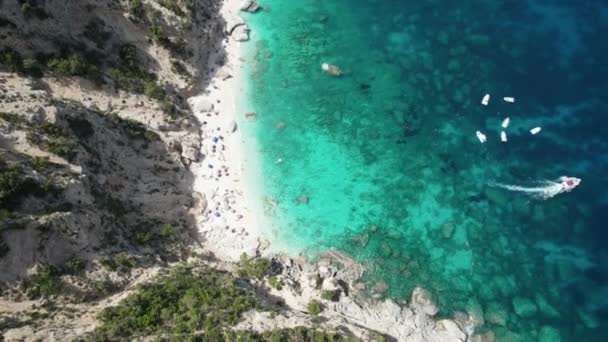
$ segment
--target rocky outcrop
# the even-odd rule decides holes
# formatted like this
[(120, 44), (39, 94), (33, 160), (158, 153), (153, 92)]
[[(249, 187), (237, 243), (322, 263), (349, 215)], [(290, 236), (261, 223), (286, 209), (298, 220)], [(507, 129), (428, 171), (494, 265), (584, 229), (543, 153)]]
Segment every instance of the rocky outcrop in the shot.
[(439, 308), (437, 305), (435, 296), (429, 291), (419, 287), (415, 287), (412, 293), (411, 302), (412, 307), (418, 311), (427, 315), (433, 316), (439, 312)]
[(248, 26), (244, 23), (240, 23), (236, 25), (235, 25), (230, 32), (230, 36), (231, 36), (233, 40), (240, 42), (248, 41), (249, 39), (249, 34), (250, 30)]
[[(299, 262), (285, 256), (278, 256), (273, 260), (281, 266), (281, 277), (286, 284), (282, 290), (272, 290), (271, 295), (281, 297), (291, 310), (279, 313), (277, 317), (271, 318), (252, 312), (239, 326), (254, 330), (258, 326), (270, 327), (285, 321), (293, 325), (305, 325), (311, 322), (310, 315), (302, 314), (311, 299), (322, 300), (325, 310), (319, 314), (323, 319), (320, 326), (325, 329), (334, 330), (346, 329), (364, 340), (375, 340), (375, 338), (366, 338), (367, 330), (371, 330), (398, 341), (442, 341), (466, 341), (466, 335), (455, 321), (447, 319), (435, 320), (431, 317), (439, 311), (435, 298), (429, 291), (419, 287), (413, 290), (411, 305), (400, 304), (390, 299), (382, 300), (373, 299), (373, 293), (379, 289), (366, 289), (360, 281), (364, 269), (349, 257), (331, 250), (315, 264)], [(328, 290), (337, 290), (341, 292), (340, 296), (332, 300), (322, 299), (321, 293)]]

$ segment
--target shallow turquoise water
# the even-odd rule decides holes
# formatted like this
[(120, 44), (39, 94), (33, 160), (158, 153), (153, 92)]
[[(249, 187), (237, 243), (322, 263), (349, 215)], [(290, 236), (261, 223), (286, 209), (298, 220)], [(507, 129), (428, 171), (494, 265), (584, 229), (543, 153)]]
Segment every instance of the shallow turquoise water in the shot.
[[(408, 297), (414, 285), (423, 285), (438, 294), (445, 317), (457, 310), (483, 312), (486, 321), (478, 329), (493, 329), (501, 340), (555, 340), (556, 329), (564, 341), (577, 339), (597, 340), (607, 336), (599, 327), (607, 322), (608, 302), (606, 232), (608, 144), (600, 127), (608, 123), (605, 79), (608, 69), (603, 57), (608, 47), (602, 40), (608, 30), (608, 11), (600, 2), (538, 1), (474, 1), (465, 6), (458, 2), (434, 1), (416, 2), (344, 0), (291, 2), (266, 0), (269, 11), (246, 16), (254, 32), (247, 48), (249, 101), (257, 120), (245, 124), (256, 139), (264, 175), (262, 196), (277, 205), (266, 205), (275, 248), (313, 256), (331, 247), (348, 252), (368, 266), (367, 280), (371, 288), (379, 279), (388, 283), (391, 298)], [(582, 186), (545, 202), (487, 186), (494, 181), (533, 186), (535, 180), (555, 179), (563, 174), (583, 178)], [(339, 78), (329, 77), (319, 67), (325, 62), (338, 64), (346, 74)], [(510, 115), (509, 142), (503, 145), (498, 138), (501, 120)], [(475, 138), (476, 129), (486, 132), (489, 141), (482, 145)], [(517, 312), (528, 299), (536, 309), (528, 313)], [(479, 105), (484, 93), (493, 94), (489, 107)], [(544, 130), (534, 137), (526, 131), (537, 125)], [(499, 101), (502, 96), (516, 96), (515, 104)], [(308, 195), (308, 204), (296, 199)]]

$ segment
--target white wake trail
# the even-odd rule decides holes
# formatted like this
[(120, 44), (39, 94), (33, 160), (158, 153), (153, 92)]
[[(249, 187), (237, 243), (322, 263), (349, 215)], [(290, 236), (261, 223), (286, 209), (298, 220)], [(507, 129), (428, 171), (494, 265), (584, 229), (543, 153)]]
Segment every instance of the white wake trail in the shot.
[(546, 199), (551, 198), (561, 193), (570, 191), (576, 187), (580, 182), (581, 180), (577, 178), (562, 176), (556, 181), (543, 181), (547, 185), (540, 187), (527, 187), (516, 185), (497, 183), (491, 183), (488, 185), (502, 188), (511, 191), (522, 192), (530, 195), (536, 198)]

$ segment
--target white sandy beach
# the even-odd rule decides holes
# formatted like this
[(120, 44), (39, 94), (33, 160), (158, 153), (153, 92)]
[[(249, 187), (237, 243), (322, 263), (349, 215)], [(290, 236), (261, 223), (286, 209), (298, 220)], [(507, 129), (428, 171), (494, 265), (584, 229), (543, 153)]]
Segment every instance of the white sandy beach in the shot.
[[(202, 194), (207, 203), (206, 210), (202, 213), (197, 213), (197, 227), (202, 237), (205, 250), (213, 252), (217, 258), (228, 261), (236, 261), (243, 252), (254, 256), (261, 242), (258, 217), (254, 208), (260, 208), (259, 204), (251, 202), (256, 184), (246, 181), (245, 166), (256, 167), (252, 156), (245, 154), (245, 144), (255, 143), (250, 141), (245, 141), (242, 130), (237, 126), (236, 131), (231, 132), (232, 125), (241, 121), (239, 117), (244, 115), (239, 109), (245, 89), (240, 76), (243, 66), (241, 55), (241, 43), (230, 38), (223, 43), (225, 52), (226, 63), (211, 81), (203, 93), (188, 99), (195, 115), (202, 125), (201, 160), (190, 167), (194, 177), (194, 198)], [(239, 20), (239, 2), (235, 0), (226, 0), (220, 12), (229, 24)], [(211, 57), (208, 68), (213, 68), (216, 58)], [(227, 79), (222, 79), (226, 73), (232, 76)], [(250, 174), (256, 174), (254, 170), (248, 170)]]

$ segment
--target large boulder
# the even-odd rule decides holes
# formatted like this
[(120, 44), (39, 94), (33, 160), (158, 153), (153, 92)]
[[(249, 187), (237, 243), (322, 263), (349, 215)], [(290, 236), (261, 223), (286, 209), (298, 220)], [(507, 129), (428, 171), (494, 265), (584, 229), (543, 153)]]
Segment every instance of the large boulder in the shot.
[(249, 39), (249, 34), (250, 30), (248, 26), (246, 24), (242, 23), (234, 27), (231, 32), (231, 36), (233, 40), (241, 42), (248, 41)]
[(436, 322), (436, 329), (438, 337), (441, 341), (465, 341), (467, 337), (466, 335), (453, 320), (443, 319)]
[(429, 291), (425, 289), (420, 287), (415, 287), (412, 293), (411, 302), (411, 306), (418, 311), (430, 316), (434, 316), (439, 310), (435, 296)]
[(538, 309), (535, 303), (531, 300), (527, 298), (521, 297), (515, 297), (512, 302), (515, 313), (519, 316), (523, 318), (528, 318), (533, 316), (537, 313)]

